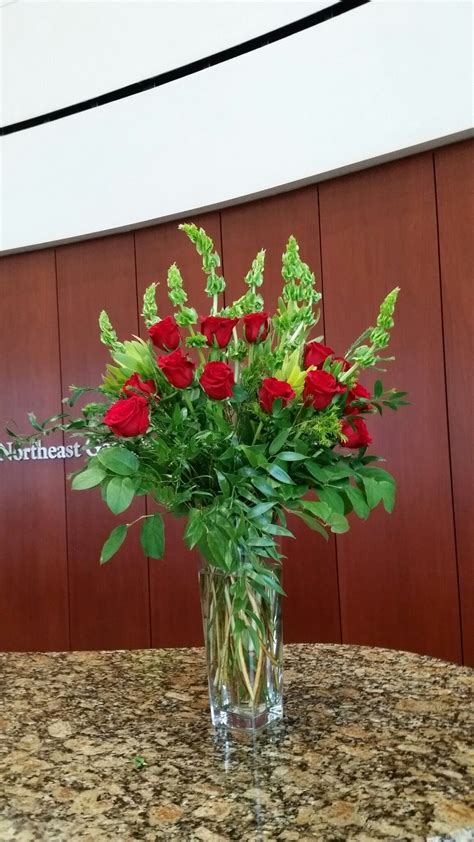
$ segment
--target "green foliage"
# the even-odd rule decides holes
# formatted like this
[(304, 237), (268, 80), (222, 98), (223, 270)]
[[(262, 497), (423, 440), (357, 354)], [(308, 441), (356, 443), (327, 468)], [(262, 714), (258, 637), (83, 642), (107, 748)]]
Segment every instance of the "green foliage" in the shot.
[(114, 446), (100, 451), (97, 457), (98, 461), (109, 471), (115, 474), (126, 476), (131, 476), (137, 473), (139, 466), (139, 460), (136, 454), (124, 446)]
[(122, 524), (113, 529), (103, 546), (101, 553), (100, 560), (101, 564), (106, 563), (121, 547), (127, 535), (128, 525)]
[(106, 476), (106, 472), (96, 465), (92, 465), (74, 476), (72, 482), (72, 490), (85, 490), (96, 486), (100, 484)]
[(105, 487), (105, 500), (109, 508), (113, 514), (118, 515), (127, 509), (130, 505), (133, 499), (135, 492), (135, 485), (129, 476), (114, 476), (109, 479)]
[(150, 558), (159, 559), (163, 558), (165, 544), (163, 519), (160, 513), (156, 513), (148, 516), (143, 520), (140, 535), (141, 546), (145, 554)]
[[(290, 512), (327, 540), (329, 532), (345, 534), (353, 516), (365, 519), (378, 504), (392, 512), (395, 500), (395, 481), (363, 447), (349, 453), (341, 448), (341, 424), (349, 410), (361, 418), (405, 405), (406, 392), (385, 388), (377, 379), (371, 396), (356, 398), (346, 410), (347, 393), (334, 397), (324, 409), (316, 409), (302, 400), (306, 376), (304, 347), (307, 340), (324, 341), (309, 333), (318, 320), (320, 297), (313, 273), (300, 256), (296, 238), (290, 237), (282, 258), (283, 291), (265, 339), (250, 343), (241, 324), (237, 325), (226, 348), (208, 348), (206, 337), (193, 329), (198, 319), (196, 310), (189, 305), (181, 274), (175, 262), (167, 272), (167, 288), (176, 321), (182, 329), (182, 350), (189, 349), (196, 366), (193, 382), (186, 388), (175, 388), (160, 370), (152, 343), (136, 337), (121, 343), (105, 311), (100, 316), (101, 341), (109, 347), (112, 359), (98, 391), (103, 401), (88, 403), (74, 418), (64, 413), (39, 422), (33, 412), (28, 417), (34, 434), (24, 438), (13, 433), (17, 447), (60, 431), (80, 436), (101, 449), (71, 480), (74, 491), (98, 487), (105, 503), (115, 515), (127, 511), (136, 496), (148, 494), (161, 510), (116, 527), (104, 544), (100, 562), (105, 563), (118, 551), (131, 527), (139, 522), (142, 551), (150, 558), (163, 558), (165, 538), (162, 510), (186, 520), (184, 539), (189, 548), (197, 547), (209, 564), (236, 576), (232, 594), (236, 637), (259, 645), (258, 618), (241, 586), (249, 580), (261, 596), (281, 589), (269, 563), (282, 559), (282, 539), (293, 537), (286, 520)], [(364, 331), (347, 352), (350, 368), (329, 356), (322, 364), (323, 370), (351, 389), (357, 381), (359, 370), (389, 359), (378, 354), (389, 342), (398, 287), (383, 300), (375, 325)], [(119, 437), (104, 422), (105, 411), (119, 398), (124, 401), (123, 384), (134, 375), (154, 384), (154, 394), (146, 393), (146, 434)], [(218, 314), (218, 297), (226, 287), (218, 271), (221, 262), (211, 239), (202, 228), (188, 224), (181, 226), (200, 255), (214, 315)], [(266, 251), (260, 250), (245, 277), (245, 292), (220, 312), (222, 316), (241, 317), (265, 309), (261, 293)], [(200, 380), (204, 367), (208, 361), (228, 364), (234, 381), (229, 398), (209, 399)], [(268, 412), (258, 397), (265, 378), (284, 380), (296, 393), (287, 404), (278, 397)], [(142, 315), (148, 328), (159, 320), (156, 299), (156, 282), (145, 290)], [(89, 388), (73, 387), (65, 402), (71, 409)]]

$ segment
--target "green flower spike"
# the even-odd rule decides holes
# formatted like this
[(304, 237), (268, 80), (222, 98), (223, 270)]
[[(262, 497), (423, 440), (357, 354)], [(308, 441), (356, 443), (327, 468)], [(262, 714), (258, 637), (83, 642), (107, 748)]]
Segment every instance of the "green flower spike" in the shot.
[(123, 343), (118, 340), (117, 334), (112, 325), (109, 317), (106, 311), (102, 310), (99, 317), (100, 337), (102, 343), (115, 351), (123, 351), (124, 348)]
[(143, 298), (143, 305), (142, 316), (144, 319), (146, 326), (149, 328), (159, 321), (156, 299), (156, 289), (158, 285), (157, 283), (153, 283), (146, 288)]
[(222, 276), (217, 275), (216, 270), (221, 264), (219, 255), (214, 249), (214, 244), (212, 240), (202, 228), (198, 228), (195, 224), (180, 224), (179, 229), (184, 231), (195, 247), (197, 252), (202, 258), (202, 267), (204, 272), (207, 276), (207, 281), (205, 290), (208, 296), (213, 297), (212, 314), (217, 314), (217, 305), (218, 295), (224, 291), (225, 287), (225, 282)]

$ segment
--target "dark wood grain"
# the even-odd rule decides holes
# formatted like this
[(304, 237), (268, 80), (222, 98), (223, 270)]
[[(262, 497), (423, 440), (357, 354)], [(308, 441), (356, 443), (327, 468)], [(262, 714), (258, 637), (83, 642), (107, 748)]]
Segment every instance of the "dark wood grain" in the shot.
[[(67, 568), (63, 462), (59, 460), (31, 459), (31, 452), (27, 461), (0, 461), (0, 650), (59, 650), (69, 648)], [(27, 411), (35, 411), (40, 420), (61, 411), (61, 398), (55, 266), (53, 250), (3, 258), (0, 262), (0, 351), (1, 367), (0, 412), (0, 442), (6, 443), (9, 438), (4, 425), (16, 427), (20, 433), (32, 432), (27, 419)], [(63, 443), (61, 437), (46, 441), (48, 447)]]
[[(290, 235), (294, 234), (299, 243), (301, 258), (311, 266), (318, 280), (321, 275), (317, 191), (315, 186), (222, 211), (222, 233), (224, 272), (227, 284), (227, 301), (239, 297), (246, 290), (243, 280), (257, 252), (266, 247), (265, 281), (262, 289), (267, 309), (274, 312), (281, 289), (281, 258)], [(284, 632), (286, 641), (340, 641), (340, 631), (336, 556), (334, 538), (326, 545), (322, 537), (312, 532), (293, 517), (289, 524), (297, 540), (287, 539), (283, 540), (283, 551), (287, 557), (284, 563), (284, 585), (287, 596), (284, 602)], [(314, 333), (321, 333), (323, 329), (320, 322)]]
[[(73, 649), (110, 649), (147, 647), (150, 643), (148, 564), (140, 550), (137, 530), (131, 531), (119, 553), (107, 565), (99, 566), (100, 549), (111, 529), (119, 523), (131, 520), (144, 512), (144, 499), (138, 499), (128, 511), (118, 518), (113, 516), (102, 501), (98, 492), (74, 492), (67, 488), (67, 514), (71, 627), (71, 643)], [(105, 365), (110, 359), (107, 349), (99, 342), (98, 315), (101, 309), (106, 309), (120, 337), (127, 338), (138, 331), (138, 324), (133, 234), (128, 234), (61, 247), (57, 251), (57, 260), (62, 378), (65, 391), (68, 385), (99, 385)]]
[[(160, 561), (150, 560), (152, 642), (155, 647), (203, 645), (198, 582), (198, 573), (201, 563), (197, 551), (189, 552), (182, 540), (185, 522), (165, 515), (166, 547), (164, 558)], [(156, 296), (161, 317), (171, 313), (173, 309), (167, 295), (166, 277), (169, 266), (175, 261), (183, 276), (189, 299), (188, 304), (195, 307), (200, 316), (209, 313), (210, 299), (204, 294), (205, 277), (201, 269), (201, 260), (186, 235), (178, 230), (178, 221), (140, 231), (135, 234), (136, 249), (137, 281), (140, 305), (145, 288), (154, 281), (160, 281)], [(209, 214), (185, 220), (203, 227), (213, 239), (217, 250), (220, 251), (220, 227), (218, 214)], [(142, 335), (146, 336), (146, 329), (142, 321), (140, 328)]]
[(473, 244), (474, 222), (474, 143), (470, 141), (437, 151), (435, 157), (444, 332), (450, 440), (461, 607), (464, 659), (465, 663), (474, 667), (474, 521), (472, 513), (473, 493), (473, 441), (472, 408), (474, 404), (472, 362), (474, 356), (472, 319), (474, 311), (473, 280), (474, 252)]
[[(351, 533), (337, 538), (343, 641), (411, 650), (457, 661), (461, 658), (460, 629), (448, 445), (434, 183), (432, 156), (427, 154), (319, 185), (322, 253), (327, 341), (341, 352), (376, 318), (380, 299), (397, 284), (402, 288), (390, 350), (397, 358), (383, 377), (387, 385), (410, 390), (411, 407), (369, 422), (374, 441), (372, 452), (383, 454), (398, 481), (398, 503), (391, 517), (378, 509), (367, 524), (354, 519)], [(372, 376), (362, 380), (370, 386)]]

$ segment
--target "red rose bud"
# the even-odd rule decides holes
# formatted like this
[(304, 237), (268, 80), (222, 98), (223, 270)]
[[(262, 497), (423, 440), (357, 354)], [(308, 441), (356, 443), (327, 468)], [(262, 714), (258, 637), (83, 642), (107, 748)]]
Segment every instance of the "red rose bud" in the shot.
[(282, 405), (284, 406), (295, 397), (295, 392), (288, 382), (274, 378), (264, 378), (258, 394), (260, 406), (267, 412), (271, 414), (274, 401), (278, 399), (282, 399)]
[(133, 395), (128, 398), (120, 399), (111, 406), (107, 411), (104, 417), (104, 422), (112, 431), (116, 435), (122, 437), (133, 437), (144, 433), (147, 429), (149, 425), (149, 415), (148, 404), (146, 398), (138, 395)]
[(201, 332), (206, 337), (208, 346), (213, 347), (216, 345), (220, 348), (224, 348), (229, 344), (232, 334), (233, 329), (240, 319), (236, 318), (231, 318), (215, 316), (207, 316), (202, 319), (201, 324)]
[(172, 316), (167, 316), (149, 328), (149, 335), (154, 345), (164, 351), (173, 351), (177, 349), (181, 342), (181, 338), (178, 326), (175, 320)]
[(265, 340), (268, 334), (270, 326), (268, 313), (264, 312), (257, 312), (246, 315), (243, 317), (245, 337), (248, 343), (257, 343)]
[(332, 357), (332, 362), (337, 362), (342, 363), (342, 371), (346, 371), (351, 368), (351, 363), (343, 357), (337, 356)]
[(346, 415), (355, 415), (364, 412), (370, 411), (373, 407), (369, 404), (357, 407), (350, 407), (351, 402), (361, 398), (368, 399), (371, 397), (370, 392), (365, 387), (360, 384), (355, 384), (349, 392), (346, 401), (344, 410)]
[(311, 366), (321, 367), (327, 357), (332, 355), (335, 353), (332, 348), (316, 341), (313, 341), (306, 344), (304, 350), (303, 363), (305, 370)]
[(121, 391), (128, 397), (140, 392), (145, 396), (153, 396), (156, 392), (156, 387), (154, 381), (152, 380), (141, 381), (138, 374), (134, 373), (124, 384)]
[(327, 407), (331, 402), (334, 396), (346, 391), (346, 387), (338, 382), (333, 375), (325, 371), (319, 370), (312, 370), (306, 376), (304, 386), (303, 395), (304, 403), (312, 405), (316, 410), (321, 410)]
[(194, 364), (181, 349), (179, 349), (165, 356), (162, 356), (157, 359), (157, 363), (166, 378), (170, 384), (179, 389), (187, 388), (193, 381), (195, 368)]
[(230, 366), (223, 362), (208, 362), (205, 366), (202, 374), (200, 378), (200, 384), (208, 396), (215, 400), (221, 400), (232, 397), (234, 382), (234, 375)]
[(372, 439), (369, 433), (365, 423), (361, 418), (356, 416), (351, 419), (351, 422), (345, 421), (342, 422), (341, 431), (343, 435), (347, 437), (347, 441), (343, 443), (343, 446), (349, 448), (358, 448), (366, 446), (372, 443)]

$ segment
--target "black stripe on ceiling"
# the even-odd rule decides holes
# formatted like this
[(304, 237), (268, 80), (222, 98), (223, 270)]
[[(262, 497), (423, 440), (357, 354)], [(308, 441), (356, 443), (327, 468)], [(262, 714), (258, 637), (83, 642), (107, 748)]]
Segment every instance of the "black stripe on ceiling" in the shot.
[(0, 127), (0, 136), (11, 134), (35, 127), (45, 123), (61, 119), (87, 110), (111, 103), (172, 82), (256, 50), (332, 19), (366, 4), (371, 0), (339, 0), (339, 2), (262, 35), (253, 38), (243, 43), (223, 50), (214, 54), (149, 78), (117, 89), (108, 93), (28, 119)]

